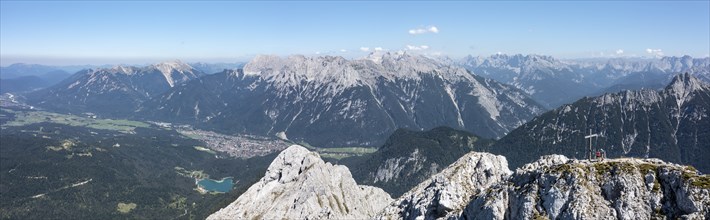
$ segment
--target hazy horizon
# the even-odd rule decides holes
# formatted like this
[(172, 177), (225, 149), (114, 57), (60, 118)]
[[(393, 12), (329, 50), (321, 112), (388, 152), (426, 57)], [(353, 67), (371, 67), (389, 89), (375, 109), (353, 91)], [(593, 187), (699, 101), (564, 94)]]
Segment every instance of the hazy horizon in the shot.
[[(16, 64), (33, 64), (49, 66), (92, 66), (115, 65), (120, 65), (143, 66), (158, 63), (178, 60), (185, 63), (206, 63), (210, 64), (225, 63), (247, 63), (257, 55), (234, 59), (221, 58), (213, 59), (190, 59), (168, 58), (145, 58), (123, 59), (97, 58), (88, 58), (84, 59), (76, 58), (64, 58), (56, 60), (52, 63), (51, 59), (17, 58), (1, 58), (0, 67), (7, 67)], [(553, 56), (552, 57), (559, 60), (566, 61), (595, 60), (605, 61), (612, 59), (646, 60), (659, 59), (666, 57), (676, 57), (689, 56), (691, 55), (681, 55), (679, 56), (668, 56), (656, 57), (640, 56), (608, 57), (590, 57), (568, 58), (561, 58)], [(367, 58), (364, 56), (352, 57), (334, 54), (284, 54), (280, 55), (272, 54), (258, 54), (261, 55), (274, 55), (284, 57), (295, 55), (301, 55), (309, 57), (326, 56), (340, 56), (349, 59), (358, 59)], [(525, 56), (530, 55), (534, 55), (549, 56), (542, 54), (532, 54), (513, 53), (501, 55), (521, 55)], [(490, 57), (498, 54), (480, 55), (475, 55), (469, 54), (473, 56)], [(462, 59), (466, 56), (458, 57), (453, 57), (442, 55), (454, 59)], [(710, 56), (700, 57), (691, 56), (693, 58), (710, 58)], [(402, 52), (400, 51), (391, 51), (394, 52)], [(41, 62), (43, 61), (50, 61), (48, 62)]]

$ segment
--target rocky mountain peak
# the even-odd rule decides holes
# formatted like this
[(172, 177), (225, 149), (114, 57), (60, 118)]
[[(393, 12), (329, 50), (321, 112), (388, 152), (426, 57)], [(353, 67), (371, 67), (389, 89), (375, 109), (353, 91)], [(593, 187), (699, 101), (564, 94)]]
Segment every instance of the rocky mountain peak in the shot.
[(318, 87), (324, 85), (329, 85), (326, 93), (331, 94), (335, 94), (341, 91), (345, 88), (350, 88), (357, 85), (361, 85), (365, 81), (370, 80), (367, 76), (356, 70), (351, 66), (349, 61), (342, 57), (338, 56), (330, 56), (308, 57), (301, 55), (293, 55), (286, 57), (281, 57), (273, 55), (259, 55), (254, 58), (244, 66), (244, 74), (260, 77), (274, 86), (272, 87), (284, 94), (305, 86), (313, 86)]
[(701, 81), (692, 75), (688, 73), (683, 73), (675, 76), (665, 90), (668, 94), (675, 97), (679, 106), (681, 105), (691, 98), (692, 98), (693, 93), (699, 90), (708, 90), (708, 84)]
[(379, 79), (393, 81), (398, 79), (417, 80), (421, 79), (422, 74), (433, 74), (450, 81), (458, 81), (464, 79), (472, 80), (470, 74), (463, 68), (453, 65), (448, 65), (437, 60), (420, 55), (415, 55), (404, 52), (389, 52), (377, 51), (364, 58), (349, 60), (339, 56), (326, 56), (308, 57), (301, 55), (293, 55), (286, 57), (271, 55), (261, 55), (257, 56), (244, 66), (244, 74), (258, 76), (274, 84), (277, 90), (286, 90), (302, 86), (306, 84), (313, 85), (321, 85), (328, 84), (328, 89), (326, 93), (332, 94), (337, 93), (343, 89), (362, 85), (376, 88)]
[(665, 162), (657, 159), (636, 159), (632, 158), (608, 159), (601, 161), (571, 160), (559, 155), (545, 157), (516, 171), (511, 177), (492, 186), (471, 200), (460, 217), (466, 219), (635, 219), (661, 219), (665, 218), (696, 219), (706, 219), (710, 214), (710, 203), (708, 199), (710, 184), (710, 178), (706, 175), (701, 175), (693, 168)]
[[(207, 219), (250, 219), (255, 218), (324, 219), (528, 219), (706, 219), (710, 214), (710, 176), (698, 172), (694, 167), (675, 164), (656, 159), (619, 158), (590, 161), (571, 159), (561, 155), (547, 155), (512, 172), (508, 168), (507, 158), (489, 153), (470, 152), (394, 201), (376, 188), (355, 185), (346, 169), (323, 162), (318, 155), (299, 146), (291, 146), (275, 159), (265, 177), (227, 207), (212, 215)], [(381, 202), (392, 201), (387, 205)]]
[[(177, 81), (182, 81), (181, 78), (186, 78), (186, 80), (197, 78), (201, 73), (188, 64), (178, 60), (174, 60), (153, 64), (145, 67), (141, 67), (126, 65), (118, 65), (108, 68), (94, 68), (87, 71), (90, 73), (116, 74), (131, 75), (147, 75), (154, 74), (157, 72), (161, 73), (166, 79), (171, 86)], [(173, 79), (174, 75), (182, 75), (177, 79)]]
[(277, 181), (282, 184), (289, 183), (297, 179), (299, 174), (300, 174), (305, 170), (312, 167), (317, 163), (324, 163), (317, 153), (308, 151), (306, 148), (298, 145), (293, 145), (286, 149), (279, 154), (270, 165), (267, 170), (265, 176), (265, 181)]
[(395, 61), (412, 57), (412, 55), (404, 51), (373, 51), (375, 52), (371, 52), (365, 57), (362, 59), (370, 60), (376, 63), (380, 64), (384, 61), (387, 60), (391, 61)]
[(676, 75), (672, 80), (670, 84), (666, 88), (666, 90), (672, 90), (676, 93), (686, 93), (705, 88), (709, 87), (706, 83), (701, 81), (694, 76), (688, 73), (684, 73)]
[(465, 155), (442, 171), (423, 182), (393, 202), (374, 218), (381, 219), (432, 219), (447, 218), (459, 216), (472, 197), (481, 192), (490, 186), (504, 179), (512, 173), (508, 168), (508, 164), (505, 157), (486, 153), (472, 152)]
[(65, 80), (51, 87), (38, 91), (31, 95), (30, 102), (37, 102), (47, 108), (63, 111), (74, 112), (95, 112), (99, 114), (119, 115), (123, 117), (134, 114), (139, 105), (155, 96), (164, 92), (171, 88), (201, 76), (202, 72), (181, 61), (177, 60), (139, 67), (124, 65), (120, 65), (104, 68), (94, 68), (81, 70)]
[[(452, 80), (469, 75), (464, 69), (454, 65), (448, 65), (440, 60), (416, 54), (412, 54), (400, 51), (401, 52), (385, 52), (379, 55), (372, 54), (368, 57), (379, 56), (378, 60), (379, 68), (388, 75), (395, 78), (407, 78), (414, 79), (419, 78), (420, 74), (425, 73), (430, 73), (437, 74), (446, 79)], [(365, 58), (371, 60), (373, 58)]]
[(174, 87), (178, 83), (184, 82), (191, 79), (196, 78), (203, 73), (196, 70), (190, 65), (179, 60), (174, 60), (153, 64), (147, 68), (153, 69), (157, 69), (164, 77), (166, 81), (170, 87)]
[(544, 64), (546, 66), (553, 65), (563, 65), (560, 61), (551, 56), (532, 54), (525, 55), (521, 54), (507, 55), (509, 54), (495, 54), (488, 57), (479, 57), (468, 56), (464, 58), (463, 63), (468, 63), (469, 66), (476, 67), (479, 65), (490, 66), (502, 66), (519, 67), (533, 65), (540, 65)]
[(659, 59), (654, 59), (650, 60), (646, 69), (648, 71), (668, 71), (671, 73), (677, 73), (690, 71), (691, 69), (699, 67), (702, 68), (708, 68), (710, 64), (710, 58), (694, 58), (690, 56), (686, 55), (681, 57), (673, 56), (663, 57)]
[(98, 68), (90, 69), (89, 72), (98, 73), (123, 74), (128, 75), (132, 75), (139, 71), (141, 69), (136, 67), (124, 65), (117, 65), (110, 68)]
[(281, 152), (268, 168), (264, 177), (258, 182), (253, 185), (235, 201), (226, 207), (209, 216), (208, 219), (365, 219), (370, 217), (380, 210), (392, 200), (388, 194), (379, 188), (369, 186), (357, 185), (346, 167), (323, 162), (317, 153), (308, 151), (305, 147), (294, 145)]
[(153, 67), (158, 69), (162, 72), (170, 72), (174, 70), (180, 72), (191, 71), (194, 69), (189, 64), (185, 63), (180, 60), (176, 59), (177, 60), (166, 61), (150, 65)]

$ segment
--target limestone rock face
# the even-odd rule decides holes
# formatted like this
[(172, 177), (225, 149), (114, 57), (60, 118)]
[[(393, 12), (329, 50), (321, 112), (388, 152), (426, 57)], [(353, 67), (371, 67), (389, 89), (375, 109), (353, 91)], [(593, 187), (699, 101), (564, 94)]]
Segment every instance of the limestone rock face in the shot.
[(560, 155), (545, 156), (512, 172), (508, 169), (506, 157), (486, 153), (471, 152), (393, 201), (382, 189), (368, 186), (358, 186), (352, 178), (347, 168), (323, 162), (317, 154), (295, 145), (285, 150), (272, 162), (265, 176), (229, 206), (211, 215), (208, 219), (447, 219), (710, 219), (710, 176), (702, 174), (690, 166), (684, 166), (653, 159), (640, 159), (626, 158), (598, 161), (576, 160)]
[(491, 185), (500, 181), (504, 178), (512, 173), (508, 168), (507, 161), (504, 157), (486, 153), (472, 152), (467, 154), (448, 167), (417, 186), (389, 205), (374, 218), (381, 219), (418, 219), (423, 218), (430, 219), (458, 217), (471, 198)]
[(303, 141), (315, 146), (381, 146), (388, 136), (400, 128), (427, 130), (442, 126), (466, 130), (486, 138), (499, 138), (544, 111), (543, 107), (534, 101), (524, 92), (511, 86), (475, 75), (456, 65), (421, 55), (396, 52), (377, 52), (363, 59), (347, 59), (337, 56), (325, 56), (309, 57), (298, 55), (284, 57), (265, 55), (256, 56), (240, 70), (230, 70), (201, 78), (176, 87), (141, 105), (141, 113), (152, 120), (167, 121), (180, 121), (202, 124), (230, 133), (247, 133), (265, 136), (275, 136), (281, 132), (292, 141)]
[(387, 193), (376, 187), (357, 185), (348, 169), (343, 166), (326, 163), (317, 154), (297, 145), (293, 145), (279, 154), (269, 167), (265, 175), (260, 181), (253, 185), (233, 203), (209, 216), (208, 219), (365, 219), (370, 218), (393, 200)]
[(669, 163), (656, 159), (608, 159), (601, 161), (573, 160), (561, 155), (547, 155), (532, 163), (527, 164), (510, 174), (505, 157), (473, 152), (468, 154), (393, 202), (374, 218), (381, 219), (710, 219), (710, 176), (701, 174), (692, 167)]
[(643, 219), (708, 219), (710, 215), (710, 176), (700, 175), (694, 168), (668, 163), (655, 159), (616, 159), (594, 162), (573, 160), (557, 155), (543, 157), (534, 163), (528, 164), (519, 169), (505, 181), (499, 182), (472, 199), (460, 217), (464, 219)]

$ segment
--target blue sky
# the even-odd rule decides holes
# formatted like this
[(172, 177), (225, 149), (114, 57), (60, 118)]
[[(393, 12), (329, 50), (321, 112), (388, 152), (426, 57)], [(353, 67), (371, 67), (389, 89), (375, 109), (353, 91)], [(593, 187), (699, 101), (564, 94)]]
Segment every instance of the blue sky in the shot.
[(688, 55), (701, 58), (710, 54), (710, 1), (640, 1), (618, 2), (605, 1), (571, 2), (549, 1), (543, 2), (499, 1), (466, 2), (392, 1), (300, 2), (296, 1), (242, 2), (216, 1), (212, 2), (168, 1), (140, 2), (136, 1), (112, 2), (49, 2), (1, 1), (0, 6), (0, 65), (5, 66), (15, 62), (58, 64), (142, 63), (170, 59), (180, 59), (191, 61), (224, 62), (243, 61), (256, 54), (270, 54), (341, 55), (347, 57), (360, 57), (377, 48), (385, 50), (409, 50), (414, 53), (442, 54), (454, 57), (461, 57), (469, 54), (486, 56), (497, 53), (543, 54), (563, 58), (638, 56), (651, 57), (661, 55), (671, 56)]

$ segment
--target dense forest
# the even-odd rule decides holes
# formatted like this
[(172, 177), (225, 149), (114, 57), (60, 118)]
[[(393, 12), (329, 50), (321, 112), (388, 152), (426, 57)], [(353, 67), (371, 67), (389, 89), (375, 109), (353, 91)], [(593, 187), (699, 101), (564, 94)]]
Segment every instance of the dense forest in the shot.
[[(136, 128), (133, 133), (126, 133), (49, 123), (45, 123), (3, 128), (0, 149), (0, 219), (123, 219), (127, 218), (150, 219), (160, 218), (201, 219), (236, 199), (238, 195), (262, 176), (275, 154), (245, 160), (230, 158), (225, 155), (199, 151), (193, 147), (203, 143), (185, 137), (174, 131), (157, 128)], [(195, 179), (185, 174), (185, 170), (208, 175), (212, 178), (233, 177), (237, 182), (231, 192), (222, 194), (201, 193), (196, 190)], [(7, 113), (4, 117), (13, 117)]]

